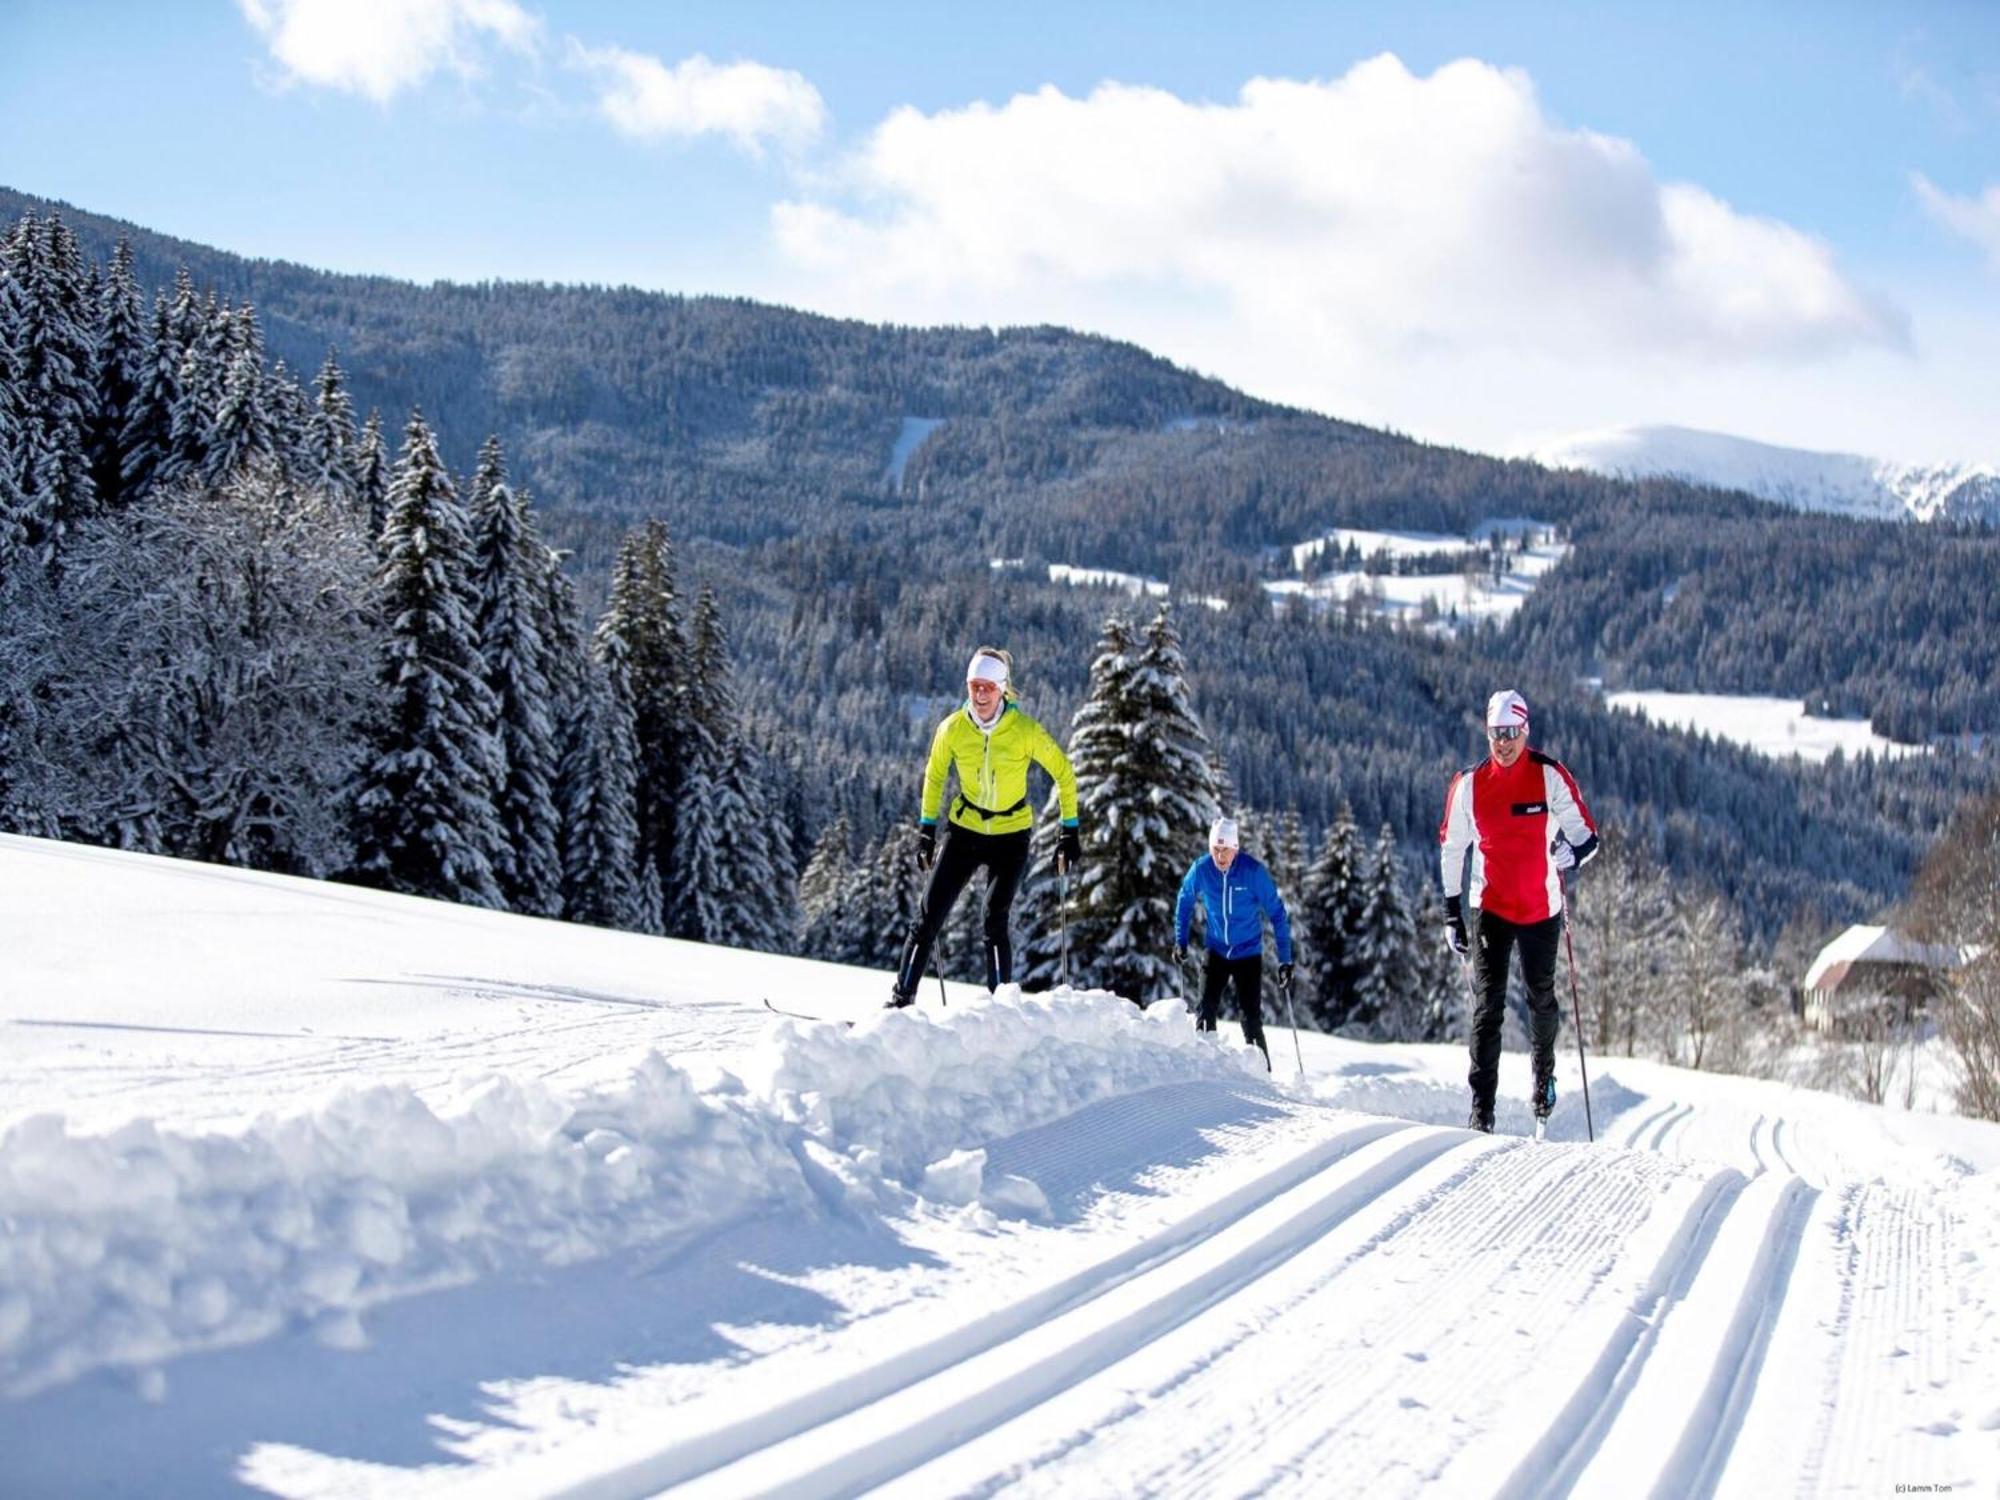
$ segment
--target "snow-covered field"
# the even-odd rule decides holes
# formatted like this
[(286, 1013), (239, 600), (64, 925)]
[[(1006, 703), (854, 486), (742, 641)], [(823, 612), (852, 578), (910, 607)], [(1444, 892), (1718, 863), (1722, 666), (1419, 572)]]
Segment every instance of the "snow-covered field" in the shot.
[(1311, 581), (1286, 579), (1267, 582), (1264, 589), (1277, 598), (1302, 596), (1324, 605), (1339, 605), (1357, 597), (1376, 615), (1406, 621), (1422, 620), (1428, 611), (1438, 629), (1485, 620), (1504, 621), (1518, 610), (1546, 574), (1568, 556), (1568, 544), (1544, 544), (1508, 554), (1508, 571), (1496, 582), (1486, 574), (1376, 575), (1361, 570), (1326, 573)]
[(1868, 721), (1810, 717), (1796, 698), (1644, 691), (1607, 693), (1606, 705), (1638, 714), (1659, 725), (1690, 730), (1747, 747), (1772, 758), (1794, 756), (1809, 762), (1824, 761), (1838, 750), (1850, 758), (1862, 754), (1892, 757), (1924, 753), (1928, 747), (1893, 741), (1875, 733)]
[[(0, 906), (10, 917), (0, 1021), (0, 1495), (1189, 1495), (1892, 1494), (1898, 1484), (1993, 1495), (2000, 1480), (2000, 1128), (1612, 1058), (1592, 1064), (1593, 1145), (1567, 1036), (1552, 1143), (1526, 1142), (1525, 1059), (1507, 1057), (1499, 1137), (1467, 1133), (1460, 1050), (1342, 1043), (1274, 1031), (1275, 1078), (1244, 1048), (1193, 1034), (1176, 1004), (1140, 1011), (1110, 996), (989, 997), (959, 988), (911, 1015), (877, 1012), (885, 975), (577, 929), (354, 890), (0, 837)], [(774, 1020), (760, 999), (861, 1022), (855, 1027)]]

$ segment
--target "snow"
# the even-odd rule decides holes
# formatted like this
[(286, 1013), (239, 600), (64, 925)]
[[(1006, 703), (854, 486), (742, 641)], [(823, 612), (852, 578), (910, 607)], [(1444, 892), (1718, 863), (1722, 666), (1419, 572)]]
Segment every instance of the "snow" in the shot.
[(1300, 596), (1322, 605), (1336, 605), (1358, 598), (1377, 616), (1414, 622), (1425, 618), (1427, 606), (1434, 613), (1430, 623), (1441, 630), (1476, 621), (1504, 622), (1520, 608), (1544, 576), (1569, 554), (1567, 544), (1550, 544), (1507, 555), (1507, 573), (1495, 584), (1484, 570), (1474, 577), (1461, 573), (1422, 575), (1371, 574), (1361, 571), (1327, 573), (1312, 581), (1278, 580), (1265, 583), (1266, 591), (1279, 599)]
[(1808, 762), (1822, 762), (1838, 751), (1850, 758), (1863, 754), (1893, 758), (1927, 752), (1928, 747), (1897, 742), (1875, 734), (1868, 721), (1809, 717), (1801, 700), (1769, 696), (1638, 691), (1607, 693), (1605, 700), (1610, 707), (1636, 713), (1659, 725), (1688, 730), (1747, 747), (1771, 758), (1795, 757)]
[(945, 424), (945, 419), (904, 416), (884, 474), (884, 482), (891, 489), (901, 492), (905, 470), (909, 460), (934, 431)]
[(1799, 510), (1820, 511), (1869, 519), (1968, 520), (2000, 521), (2000, 464), (1967, 462), (1905, 463), (1848, 454), (1831, 454), (1777, 446), (1728, 435), (1669, 426), (1632, 426), (1578, 433), (1534, 447), (1527, 455), (1550, 467), (1580, 469), (1621, 477), (1673, 477), (1720, 488), (1739, 490)]
[[(1993, 1494), (2000, 1463), (2000, 1127), (1625, 1059), (1591, 1059), (1592, 1146), (1572, 1048), (1562, 1055), (1550, 1144), (1527, 1143), (1527, 1059), (1504, 1057), (1498, 1137), (1466, 1133), (1463, 1049), (1301, 1039), (1306, 1073), (1274, 1026), (1275, 1078), (1233, 1035), (1197, 1036), (1175, 1001), (1142, 1011), (1108, 994), (929, 993), (917, 1012), (881, 1013), (884, 974), (584, 929), (346, 888), (16, 838), (0, 838), (0, 900), (12, 920), (0, 999), (0, 1493), (28, 1495), (949, 1495), (1883, 1493), (1916, 1481)], [(772, 1017), (763, 998), (856, 1026)]]
[(1049, 564), (1048, 577), (1051, 582), (1080, 586), (1108, 587), (1121, 590), (1136, 597), (1146, 596), (1165, 597), (1170, 591), (1170, 585), (1166, 582), (1112, 570), (1081, 567), (1067, 564)]

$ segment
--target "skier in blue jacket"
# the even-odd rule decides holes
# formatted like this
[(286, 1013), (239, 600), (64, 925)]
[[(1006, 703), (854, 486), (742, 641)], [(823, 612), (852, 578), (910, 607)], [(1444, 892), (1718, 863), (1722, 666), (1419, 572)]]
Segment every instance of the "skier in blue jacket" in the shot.
[(1233, 982), (1242, 1020), (1244, 1040), (1263, 1051), (1268, 1071), (1271, 1059), (1263, 1034), (1261, 1011), (1263, 919), (1269, 916), (1279, 959), (1278, 980), (1281, 991), (1289, 989), (1293, 973), (1293, 951), (1288, 912), (1265, 865), (1241, 851), (1236, 821), (1223, 816), (1210, 825), (1209, 852), (1193, 861), (1180, 886), (1175, 919), (1175, 957), (1178, 964), (1185, 962), (1194, 906), (1198, 897), (1204, 910), (1207, 959), (1197, 1023), (1198, 1030), (1215, 1031), (1223, 988)]

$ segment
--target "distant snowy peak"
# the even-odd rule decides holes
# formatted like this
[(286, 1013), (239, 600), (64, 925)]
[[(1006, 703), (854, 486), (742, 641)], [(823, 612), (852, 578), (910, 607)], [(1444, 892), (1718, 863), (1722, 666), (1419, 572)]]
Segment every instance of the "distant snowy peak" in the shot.
[(1578, 433), (1536, 448), (1529, 456), (1550, 467), (1581, 469), (1624, 478), (1671, 477), (1743, 492), (1796, 509), (1873, 519), (1980, 520), (2000, 524), (2000, 468), (1988, 463), (1905, 464), (1848, 454), (1829, 454), (1770, 445), (1732, 436), (1669, 426), (1640, 426)]

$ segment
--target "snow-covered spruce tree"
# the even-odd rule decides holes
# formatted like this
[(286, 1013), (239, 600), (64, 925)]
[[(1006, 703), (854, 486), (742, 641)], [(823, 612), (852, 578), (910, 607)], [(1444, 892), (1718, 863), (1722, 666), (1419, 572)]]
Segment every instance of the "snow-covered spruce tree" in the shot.
[[(605, 661), (615, 645), (620, 657), (624, 687), (632, 708), (638, 775), (636, 799), (642, 883), (648, 876), (663, 894), (671, 889), (677, 803), (685, 767), (687, 648), (681, 621), (673, 550), (665, 523), (654, 520), (628, 534), (616, 555), (606, 610), (596, 630), (594, 650)], [(670, 925), (670, 935), (687, 935)]]
[(386, 528), (388, 508), (388, 466), (379, 411), (371, 410), (363, 427), (354, 464), (354, 504), (365, 521), (369, 535), (379, 543)]
[(486, 906), (501, 905), (493, 859), (505, 837), (493, 802), (504, 772), (493, 726), (498, 715), (478, 648), (471, 593), (471, 545), (466, 518), (422, 414), (413, 411), (391, 484), (376, 605), (385, 627), (378, 681), (378, 725), (356, 787), (354, 880), (386, 889)]
[(16, 561), (25, 555), (28, 530), (23, 475), (27, 456), (26, 426), (22, 416), (19, 370), (16, 348), (18, 285), (9, 277), (0, 274), (0, 585), (17, 574)]
[(903, 946), (917, 916), (926, 879), (917, 861), (917, 829), (913, 823), (899, 822), (892, 824), (870, 862), (867, 878), (857, 886), (856, 898), (844, 906), (844, 918), (836, 922), (841, 963), (892, 970), (901, 960)]
[(556, 800), (560, 811), (564, 917), (571, 921), (652, 934), (663, 931), (658, 884), (645, 882), (637, 860), (636, 763), (629, 698), (617, 677), (623, 661), (615, 649), (610, 660), (600, 663), (585, 649), (580, 610), (558, 554), (549, 551), (545, 559), (548, 634), (545, 672), (560, 703)]
[(30, 212), (0, 246), (0, 281), (13, 283), (7, 318), (12, 322), (17, 420), (20, 426), (18, 475), (21, 546), (46, 565), (54, 562), (67, 532), (90, 515), (96, 506), (87, 443), (97, 401), (91, 381), (95, 344), (74, 239), (57, 217), (42, 223)]
[(153, 492), (171, 446), (173, 414), (179, 399), (178, 372), (181, 352), (175, 342), (169, 303), (156, 296), (143, 349), (144, 356), (120, 441), (122, 454), (121, 493), (125, 505), (142, 504)]
[(1092, 660), (1086, 697), (1073, 715), (1066, 750), (1077, 778), (1080, 836), (1084, 851), (1079, 868), (1068, 873), (1068, 912), (1063, 911), (1060, 878), (1054, 862), (1061, 820), (1058, 796), (1052, 788), (1032, 834), (1030, 864), (1016, 918), (1026, 926), (1021, 973), (1024, 987), (1042, 989), (1061, 983), (1067, 921), (1068, 980), (1079, 987), (1106, 982), (1089, 963), (1097, 942), (1109, 931), (1115, 906), (1126, 892), (1117, 876), (1126, 855), (1124, 810), (1137, 794), (1125, 779), (1129, 757), (1132, 676), (1135, 668), (1132, 625), (1124, 617), (1107, 617)]
[(670, 926), (677, 935), (727, 946), (772, 949), (782, 946), (789, 930), (789, 880), (781, 882), (772, 857), (768, 818), (740, 725), (730, 679), (726, 638), (713, 592), (705, 587), (697, 597), (691, 627), (684, 736), (684, 769), (676, 818)]
[(1422, 1024), (1418, 1040), (1437, 1042), (1463, 1039), (1469, 1035), (1469, 1015), (1465, 973), (1444, 938), (1445, 916), (1441, 897), (1434, 881), (1425, 878), (1417, 883), (1413, 969)]
[(562, 868), (558, 842), (559, 819), (553, 792), (556, 752), (543, 632), (547, 609), (546, 550), (539, 542), (525, 499), (507, 485), (497, 440), (490, 440), (473, 487), (471, 511), (476, 636), (488, 686), (497, 706), (496, 725), (504, 771), (495, 805), (504, 835), (496, 857), (495, 874), (507, 908), (528, 915), (557, 916), (562, 903)]
[(834, 925), (848, 899), (855, 878), (852, 824), (844, 810), (825, 828), (815, 842), (798, 882), (798, 905), (802, 925), (801, 949), (808, 957), (825, 958), (833, 957)]
[[(373, 690), (372, 635), (361, 607), (373, 560), (349, 519), (294, 491), (271, 470), (244, 469), (222, 488), (162, 491), (142, 510), (102, 514), (73, 533), (60, 592), (48, 594), (32, 650), (8, 651), (1, 671), (38, 673), (26, 686), (37, 706), (30, 725), (32, 780), (16, 790), (35, 807), (35, 826), (123, 847), (294, 873), (325, 875), (347, 863), (346, 793)], [(31, 609), (9, 623), (25, 647)]]
[(1136, 713), (1130, 744), (1130, 775), (1143, 789), (1130, 820), (1129, 849), (1140, 889), (1109, 938), (1134, 986), (1118, 992), (1146, 1000), (1172, 992), (1178, 985), (1170, 954), (1175, 899), (1180, 878), (1206, 847), (1208, 826), (1221, 810), (1213, 768), (1222, 763), (1193, 709), (1180, 642), (1168, 605), (1163, 602), (1146, 629), (1144, 650), (1133, 673), (1132, 692)]
[(209, 436), (222, 400), (230, 357), (232, 313), (218, 306), (212, 293), (203, 301), (195, 302), (190, 283), (177, 298), (173, 314), (181, 360), (175, 376), (179, 395), (172, 419), (169, 448), (157, 474), (161, 483), (180, 483), (205, 473)]
[(265, 407), (264, 374), (252, 351), (247, 346), (234, 353), (222, 391), (221, 401), (208, 432), (200, 474), (208, 486), (217, 488), (243, 467), (268, 467), (277, 461), (277, 443)]
[(310, 471), (310, 456), (307, 449), (307, 431), (312, 415), (312, 405), (304, 390), (294, 378), (283, 359), (278, 359), (263, 379), (262, 402), (275, 457), (280, 467), (287, 475), (295, 477)]
[(1355, 986), (1358, 973), (1357, 940), (1361, 915), (1363, 853), (1351, 807), (1344, 800), (1304, 883), (1297, 926), (1301, 939), (1299, 960), (1303, 981), (1299, 998), (1319, 1031), (1334, 1032), (1347, 1023), (1356, 1005)]
[(92, 480), (98, 503), (112, 509), (127, 502), (125, 472), (134, 465), (129, 448), (135, 411), (150, 362), (143, 299), (132, 273), (132, 254), (129, 242), (122, 238), (117, 243), (99, 298), (93, 382), (96, 400), (87, 436)]
[(314, 381), (315, 395), (305, 428), (301, 473), (313, 487), (341, 502), (353, 504), (356, 493), (355, 461), (359, 458), (352, 404), (345, 387), (345, 377), (333, 349), (329, 349)]
[(1392, 826), (1383, 824), (1362, 876), (1363, 902), (1356, 944), (1356, 1004), (1348, 1025), (1364, 1027), (1371, 1038), (1396, 1041), (1420, 1039), (1425, 1029), (1424, 1007), (1417, 974), (1416, 934)]

